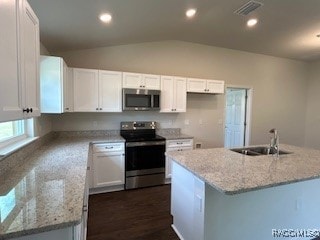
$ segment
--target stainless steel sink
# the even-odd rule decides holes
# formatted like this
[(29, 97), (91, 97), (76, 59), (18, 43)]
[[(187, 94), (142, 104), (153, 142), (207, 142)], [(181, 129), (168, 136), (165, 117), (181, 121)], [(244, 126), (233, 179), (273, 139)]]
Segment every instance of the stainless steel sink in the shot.
[[(256, 147), (249, 147), (241, 148), (229, 149), (232, 151), (246, 155), (253, 156), (270, 155), (276, 154), (276, 150), (272, 148), (263, 146), (260, 146)], [(288, 152), (283, 150), (279, 150), (279, 155), (289, 154), (292, 152)]]

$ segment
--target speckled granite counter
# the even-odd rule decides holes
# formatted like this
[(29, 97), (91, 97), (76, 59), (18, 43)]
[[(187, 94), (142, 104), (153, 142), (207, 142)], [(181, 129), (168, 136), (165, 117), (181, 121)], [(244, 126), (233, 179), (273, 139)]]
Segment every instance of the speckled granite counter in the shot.
[(193, 137), (185, 134), (177, 133), (179, 134), (161, 134), (159, 135), (163, 137), (167, 140), (171, 140), (186, 139), (193, 139)]
[(193, 150), (181, 152), (167, 152), (166, 155), (174, 161), (190, 171), (204, 181), (219, 191), (229, 195), (256, 190), (264, 188), (286, 184), (316, 178), (320, 178), (320, 151), (316, 150), (303, 148), (282, 144), (279, 148), (293, 153), (285, 155), (280, 155), (279, 159), (272, 155), (266, 156), (249, 156), (240, 154), (224, 148), (207, 149)]
[(32, 155), (25, 159), (23, 164), (17, 166), (0, 176), (0, 209), (1, 213), (0, 218), (0, 239), (7, 239), (24, 235), (37, 233), (72, 226), (80, 223), (82, 215), (83, 201), (86, 177), (87, 163), (90, 143), (109, 142), (124, 142), (124, 139), (119, 136), (96, 136), (86, 137), (80, 134), (78, 137), (68, 137), (62, 134), (35, 150)]
[(193, 137), (185, 134), (182, 134), (180, 128), (168, 128), (166, 129), (157, 129), (157, 134), (165, 138), (167, 139), (165, 140), (170, 140), (187, 139), (193, 139)]

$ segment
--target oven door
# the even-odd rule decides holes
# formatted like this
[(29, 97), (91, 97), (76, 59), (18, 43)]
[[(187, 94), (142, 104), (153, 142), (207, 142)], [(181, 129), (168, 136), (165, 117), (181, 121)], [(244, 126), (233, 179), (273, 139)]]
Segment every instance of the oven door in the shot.
[(138, 175), (151, 174), (160, 172), (164, 172), (165, 168), (165, 141), (153, 141), (155, 142), (149, 141), (151, 142), (130, 142), (126, 143), (126, 167), (125, 165), (126, 171), (126, 176), (134, 176)]

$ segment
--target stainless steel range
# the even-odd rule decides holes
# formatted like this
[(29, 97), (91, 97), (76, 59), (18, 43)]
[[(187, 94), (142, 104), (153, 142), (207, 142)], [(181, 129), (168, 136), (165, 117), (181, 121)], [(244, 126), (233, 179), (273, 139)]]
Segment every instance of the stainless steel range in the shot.
[(142, 187), (161, 185), (165, 183), (165, 138), (156, 135), (156, 122), (121, 122), (121, 136), (126, 139), (125, 156), (125, 175), (126, 179), (125, 184), (125, 189), (130, 189)]

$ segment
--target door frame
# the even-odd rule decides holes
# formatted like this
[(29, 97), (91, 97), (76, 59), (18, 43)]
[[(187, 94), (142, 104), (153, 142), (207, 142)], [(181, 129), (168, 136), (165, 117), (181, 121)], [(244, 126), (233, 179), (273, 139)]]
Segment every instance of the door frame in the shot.
[[(240, 89), (244, 89), (247, 90), (246, 112), (246, 117), (245, 115), (246, 122), (245, 133), (245, 139), (244, 146), (248, 146), (250, 145), (251, 137), (251, 132), (252, 112), (252, 107), (253, 91), (253, 87), (249, 86), (239, 85), (226, 85), (225, 90), (225, 92), (226, 93), (228, 88)], [(225, 128), (226, 124), (226, 105), (227, 103), (226, 94), (225, 95), (225, 99), (224, 118), (224, 128)], [(225, 129), (224, 130), (223, 137), (223, 142), (225, 142)]]

